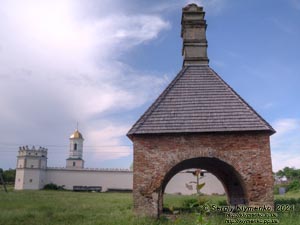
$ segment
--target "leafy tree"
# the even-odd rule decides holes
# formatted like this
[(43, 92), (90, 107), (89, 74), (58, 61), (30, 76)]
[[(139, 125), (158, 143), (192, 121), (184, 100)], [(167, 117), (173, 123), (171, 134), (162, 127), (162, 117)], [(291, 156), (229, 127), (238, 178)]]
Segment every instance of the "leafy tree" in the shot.
[(6, 182), (10, 183), (14, 183), (15, 182), (15, 178), (16, 170), (14, 169), (9, 169), (4, 171), (3, 172), (3, 177), (5, 181)]
[[(0, 184), (2, 185), (3, 171), (2, 167), (1, 169), (0, 167)], [(2, 175), (2, 179), (1, 177)]]
[(280, 177), (286, 176), (289, 180), (300, 179), (300, 169), (290, 168), (291, 167), (286, 167), (282, 170), (280, 170), (275, 174)]
[(288, 184), (287, 189), (289, 191), (291, 191), (300, 190), (300, 181), (298, 180), (293, 180), (292, 182)]
[(8, 183), (14, 183), (15, 181), (15, 176), (16, 170), (14, 169), (2, 170), (4, 169), (0, 168), (0, 174), (2, 174), (2, 176), (5, 182)]

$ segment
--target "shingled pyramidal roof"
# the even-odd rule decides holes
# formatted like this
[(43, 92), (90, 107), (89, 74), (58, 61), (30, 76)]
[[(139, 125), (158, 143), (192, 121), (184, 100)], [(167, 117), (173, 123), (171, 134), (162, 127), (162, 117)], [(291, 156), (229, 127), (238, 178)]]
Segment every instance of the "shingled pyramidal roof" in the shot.
[(182, 21), (182, 30), (181, 35), (183, 39), (183, 48), (182, 52), (184, 59), (182, 69), (176, 77), (152, 105), (133, 126), (127, 135), (131, 136), (137, 134), (189, 133), (220, 132), (251, 131), (266, 131), (272, 134), (276, 131), (227, 84), (222, 80), (218, 74), (209, 67), (207, 55), (206, 26), (206, 22), (204, 18), (205, 13), (202, 7), (199, 7), (195, 4), (191, 4), (183, 8)]

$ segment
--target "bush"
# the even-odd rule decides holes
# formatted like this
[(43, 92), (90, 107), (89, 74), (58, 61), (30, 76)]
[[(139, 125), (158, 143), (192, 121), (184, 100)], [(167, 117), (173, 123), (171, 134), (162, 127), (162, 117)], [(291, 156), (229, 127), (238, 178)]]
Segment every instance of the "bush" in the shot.
[(50, 184), (46, 184), (44, 187), (45, 190), (65, 190), (64, 188), (64, 184), (63, 186), (57, 186), (59, 185), (52, 183), (48, 183)]
[(209, 203), (209, 199), (207, 197), (203, 196), (198, 196), (198, 198), (192, 199), (187, 199), (183, 201), (182, 206), (183, 208), (188, 209), (195, 209), (200, 207), (201, 206), (205, 205)]
[(187, 209), (188, 208), (194, 208), (199, 206), (200, 205), (197, 199), (185, 199), (182, 204), (182, 207)]
[(276, 209), (278, 205), (285, 205), (294, 206), (295, 208), (294, 207), (293, 211), (298, 212), (300, 212), (300, 198), (282, 198), (280, 199), (276, 199), (274, 203), (275, 203), (275, 207)]
[(10, 184), (14, 184), (15, 180), (15, 178), (16, 170), (14, 169), (2, 170), (4, 169), (0, 168), (0, 174), (1, 172), (5, 183)]
[(287, 191), (293, 191), (300, 190), (300, 184), (299, 180), (293, 180), (293, 181), (289, 183), (287, 187)]
[(226, 200), (219, 200), (217, 203), (217, 205), (222, 206), (228, 206), (228, 204)]

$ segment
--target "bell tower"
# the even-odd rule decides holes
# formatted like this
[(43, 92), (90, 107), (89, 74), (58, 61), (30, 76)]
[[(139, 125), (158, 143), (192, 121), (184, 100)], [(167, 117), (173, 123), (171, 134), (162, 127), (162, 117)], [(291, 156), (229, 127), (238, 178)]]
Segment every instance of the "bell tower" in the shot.
[(182, 30), (181, 35), (183, 39), (183, 68), (169, 85), (133, 126), (127, 134), (132, 141), (134, 150), (133, 193), (134, 210), (136, 214), (157, 217), (163, 212), (163, 196), (167, 185), (173, 176), (186, 169), (204, 169), (214, 174), (222, 183), (226, 191), (228, 204), (270, 207), (274, 207), (272, 164), (270, 150), (270, 136), (276, 131), (247, 103), (208, 65), (209, 61), (207, 55), (206, 24), (203, 8), (192, 3), (182, 9)]
[(69, 158), (67, 158), (66, 163), (66, 168), (73, 169), (80, 169), (84, 168), (84, 160), (82, 159), (83, 151), (83, 143), (84, 139), (81, 133), (76, 129), (69, 139), (70, 140), (69, 151)]

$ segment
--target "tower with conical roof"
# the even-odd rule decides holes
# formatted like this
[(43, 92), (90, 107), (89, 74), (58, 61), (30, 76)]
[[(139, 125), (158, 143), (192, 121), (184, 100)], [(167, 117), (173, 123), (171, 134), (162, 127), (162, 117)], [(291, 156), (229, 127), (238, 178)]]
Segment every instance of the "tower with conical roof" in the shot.
[(163, 210), (163, 196), (166, 186), (172, 177), (182, 170), (194, 168), (204, 169), (214, 174), (221, 182), (225, 188), (229, 204), (234, 205), (243, 204), (257, 206), (273, 206), (273, 181), (270, 148), (270, 137), (275, 131), (254, 109), (231, 88), (209, 65), (209, 60), (207, 56), (206, 23), (204, 9), (192, 3), (182, 9), (181, 34), (183, 41), (182, 53), (183, 57), (183, 66), (181, 70), (170, 84), (130, 129), (127, 135), (133, 141), (134, 151), (133, 186), (134, 208), (136, 213), (157, 217)]
[(66, 168), (75, 169), (80, 169), (84, 168), (83, 151), (83, 143), (84, 139), (81, 133), (76, 129), (73, 134), (72, 133), (69, 139), (70, 140), (69, 151), (69, 156), (66, 161)]

